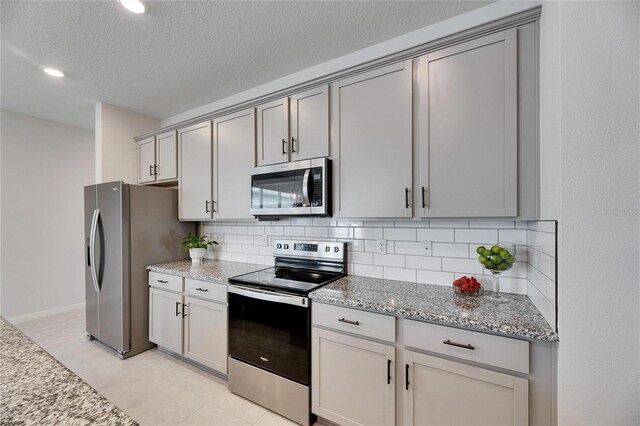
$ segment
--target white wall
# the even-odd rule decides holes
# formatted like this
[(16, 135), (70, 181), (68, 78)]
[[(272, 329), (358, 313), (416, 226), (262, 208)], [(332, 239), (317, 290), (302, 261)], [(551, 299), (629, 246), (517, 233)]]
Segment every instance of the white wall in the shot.
[(548, 175), (547, 185), (543, 186), (542, 203), (548, 214), (559, 214), (558, 251), (559, 326), (560, 340), (558, 351), (558, 424), (600, 425), (605, 424), (640, 424), (640, 285), (640, 143), (639, 124), (640, 108), (640, 2), (562, 2), (544, 5), (541, 29), (541, 112), (542, 152), (554, 153), (542, 157), (542, 175)]
[(1, 242), (2, 264), (0, 275), (2, 284), (1, 313), (7, 319), (84, 302), (83, 186), (93, 183), (94, 169), (94, 134), (89, 131), (3, 110), (0, 113), (2, 126), (0, 138), (2, 154), (0, 183), (1, 189)]
[(137, 145), (133, 139), (136, 136), (158, 129), (160, 125), (160, 121), (154, 118), (105, 103), (96, 104), (95, 141), (96, 152), (95, 157), (95, 183), (107, 182), (120, 180), (133, 184), (137, 184)]

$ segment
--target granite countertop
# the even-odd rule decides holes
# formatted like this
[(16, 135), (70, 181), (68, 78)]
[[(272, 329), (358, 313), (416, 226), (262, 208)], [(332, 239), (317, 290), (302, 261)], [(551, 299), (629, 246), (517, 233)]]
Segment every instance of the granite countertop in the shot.
[(205, 259), (202, 263), (193, 263), (189, 260), (150, 265), (146, 268), (151, 271), (208, 281), (227, 283), (229, 278), (239, 275), (264, 269), (270, 267), (265, 265), (251, 264), (236, 262)]
[(0, 425), (104, 425), (133, 426), (137, 423), (35, 343), (0, 316)]
[(474, 298), (454, 296), (452, 287), (405, 282), (353, 276), (346, 276), (327, 285), (311, 293), (310, 297), (315, 301), (347, 306), (382, 313), (391, 314), (411, 319), (421, 320), (518, 337), (548, 341), (558, 341), (557, 335), (527, 296), (502, 293), (504, 297), (510, 299), (510, 303), (495, 303), (485, 297)]

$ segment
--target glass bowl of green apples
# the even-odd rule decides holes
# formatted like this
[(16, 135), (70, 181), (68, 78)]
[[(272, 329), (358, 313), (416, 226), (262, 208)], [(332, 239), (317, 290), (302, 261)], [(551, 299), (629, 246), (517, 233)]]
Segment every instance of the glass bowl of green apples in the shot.
[(494, 245), (489, 249), (483, 246), (477, 247), (478, 260), (487, 270), (500, 272), (508, 270), (512, 267), (516, 260), (515, 256), (506, 248), (496, 245)]

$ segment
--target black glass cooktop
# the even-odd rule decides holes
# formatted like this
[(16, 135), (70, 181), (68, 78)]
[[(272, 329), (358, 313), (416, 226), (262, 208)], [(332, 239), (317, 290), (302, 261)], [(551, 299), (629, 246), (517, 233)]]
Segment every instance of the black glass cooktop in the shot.
[(230, 278), (229, 281), (232, 284), (237, 284), (283, 292), (305, 295), (314, 290), (344, 275), (340, 273), (320, 271), (315, 271), (292, 268), (278, 268), (272, 267), (267, 269), (262, 270)]

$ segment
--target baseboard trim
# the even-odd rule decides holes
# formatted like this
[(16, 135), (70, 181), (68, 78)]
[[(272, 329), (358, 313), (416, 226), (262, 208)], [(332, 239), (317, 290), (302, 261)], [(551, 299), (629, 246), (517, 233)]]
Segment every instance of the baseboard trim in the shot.
[(10, 318), (6, 320), (13, 324), (17, 324), (28, 321), (52, 315), (69, 312), (79, 309), (84, 308), (85, 304), (86, 303), (82, 302), (81, 303), (70, 305), (65, 306), (49, 310), (37, 312), (30, 314)]

